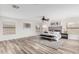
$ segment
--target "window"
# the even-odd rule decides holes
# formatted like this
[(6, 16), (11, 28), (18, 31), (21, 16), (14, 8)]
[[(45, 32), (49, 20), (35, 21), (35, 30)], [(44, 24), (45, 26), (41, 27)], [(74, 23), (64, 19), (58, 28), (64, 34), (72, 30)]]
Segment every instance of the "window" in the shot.
[(3, 24), (3, 35), (14, 34), (16, 33), (16, 28), (14, 24)]
[(67, 33), (72, 34), (79, 34), (79, 23), (77, 22), (69, 22), (67, 25)]

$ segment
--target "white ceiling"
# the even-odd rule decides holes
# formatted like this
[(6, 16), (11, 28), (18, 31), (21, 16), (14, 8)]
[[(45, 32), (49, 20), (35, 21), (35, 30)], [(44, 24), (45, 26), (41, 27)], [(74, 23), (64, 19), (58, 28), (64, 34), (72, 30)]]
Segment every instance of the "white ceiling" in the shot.
[(33, 4), (29, 4), (31, 5), (25, 4), (18, 5), (20, 4), (17, 5), (21, 8), (17, 9), (12, 8), (12, 5), (10, 4), (6, 4), (8, 5), (4, 4), (4, 5), (0, 5), (0, 16), (5, 16), (14, 18), (18, 18), (19, 20), (19, 18), (24, 19), (35, 17), (44, 16), (42, 15), (49, 17), (61, 18), (64, 17), (74, 17), (72, 16), (77, 17), (79, 16), (79, 5), (73, 4), (75, 5), (70, 5), (66, 4), (68, 5), (64, 4), (65, 5), (61, 4), (55, 4), (57, 5), (52, 4), (48, 5), (49, 4), (35, 4), (37, 5)]

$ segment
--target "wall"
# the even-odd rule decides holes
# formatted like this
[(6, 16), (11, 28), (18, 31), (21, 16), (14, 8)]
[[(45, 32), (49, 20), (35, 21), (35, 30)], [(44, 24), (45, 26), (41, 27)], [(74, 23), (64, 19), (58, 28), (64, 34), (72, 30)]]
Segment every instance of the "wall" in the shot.
[[(2, 22), (0, 21), (0, 38), (3, 32), (3, 29), (2, 29)], [(1, 20), (1, 19), (0, 19)]]
[[(62, 18), (60, 19), (60, 18), (51, 18), (51, 21), (50, 22), (52, 22), (52, 21), (61, 21), (61, 25), (62, 25), (62, 31), (64, 33), (65, 32), (65, 33), (68, 33), (68, 39), (71, 39), (71, 40), (79, 40), (79, 29), (70, 30), (69, 33), (68, 33), (68, 29), (67, 29), (68, 23), (75, 23), (74, 25), (71, 26), (76, 26), (76, 27), (79, 27), (79, 17), (78, 16), (73, 16), (73, 17), (66, 17), (66, 18)], [(75, 24), (76, 24), (76, 25)], [(73, 33), (73, 34), (72, 34)]]
[(68, 39), (77, 40), (79, 40), (79, 17), (72, 17), (64, 19), (67, 21), (65, 21), (67, 24), (67, 26), (69, 22), (71, 24), (69, 26), (73, 27), (77, 27), (77, 29), (67, 29), (68, 31)]
[[(4, 40), (13, 39), (25, 37), (33, 36), (37, 35), (37, 33), (35, 27), (35, 26), (38, 24), (32, 21), (26, 20), (28, 21), (24, 20), (18, 20), (11, 18), (4, 17), (0, 17), (0, 21), (1, 19), (0, 24), (0, 40)], [(15, 23), (16, 27), (16, 34), (8, 35), (3, 35), (3, 30), (2, 32), (3, 28), (2, 27), (4, 22), (8, 22)], [(25, 23), (30, 23), (31, 24), (31, 28), (29, 28), (27, 29), (23, 27), (24, 22)]]
[[(41, 25), (42, 24), (41, 19), (42, 17), (41, 16), (27, 19), (28, 20), (24, 19), (14, 19), (16, 18), (2, 17), (1, 15), (0, 20), (0, 40), (4, 40), (13, 39), (25, 37), (34, 36), (39, 34), (36, 32), (35, 26), (37, 25)], [(5, 22), (11, 22), (16, 24), (16, 34), (14, 35), (3, 35), (3, 30), (2, 26), (4, 25), (1, 25)], [(70, 17), (72, 18), (67, 18), (63, 19), (65, 18), (61, 19), (57, 19), (51, 18), (50, 19), (49, 23), (55, 21), (61, 21), (61, 25), (63, 26), (63, 32), (66, 31), (66, 26), (67, 22), (71, 22), (73, 19), (73, 22), (78, 22), (79, 17), (78, 19), (78, 17), (72, 17), (74, 18)], [(71, 39), (78, 40), (79, 36), (79, 35), (75, 34), (74, 35), (70, 34), (69, 34), (68, 38)], [(23, 24), (24, 23), (31, 23), (31, 28), (29, 29), (24, 29)], [(34, 20), (36, 21), (33, 21)]]

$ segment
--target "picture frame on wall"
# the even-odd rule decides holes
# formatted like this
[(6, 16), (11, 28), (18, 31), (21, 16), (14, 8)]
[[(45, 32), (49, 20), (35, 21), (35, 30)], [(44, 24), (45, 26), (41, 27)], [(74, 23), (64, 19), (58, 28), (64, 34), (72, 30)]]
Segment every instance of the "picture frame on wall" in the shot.
[(31, 24), (29, 23), (24, 23), (24, 28), (31, 28)]

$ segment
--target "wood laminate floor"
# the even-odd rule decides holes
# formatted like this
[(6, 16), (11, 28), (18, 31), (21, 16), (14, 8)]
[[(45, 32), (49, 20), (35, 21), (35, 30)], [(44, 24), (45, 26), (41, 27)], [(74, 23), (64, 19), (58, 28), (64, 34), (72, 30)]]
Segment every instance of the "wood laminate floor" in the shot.
[[(34, 40), (37, 40), (38, 38), (36, 39), (36, 38), (33, 38), (31, 37), (31, 38), (21, 38), (21, 39), (14, 39), (14, 40), (5, 40), (5, 41), (0, 41), (0, 54), (78, 54), (79, 53), (79, 41), (76, 40), (65, 40), (63, 39), (64, 43), (63, 43), (63, 46), (60, 48), (59, 49), (55, 49), (39, 43), (35, 41)], [(33, 40), (33, 39), (35, 39)]]

